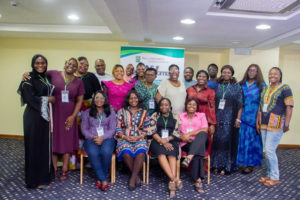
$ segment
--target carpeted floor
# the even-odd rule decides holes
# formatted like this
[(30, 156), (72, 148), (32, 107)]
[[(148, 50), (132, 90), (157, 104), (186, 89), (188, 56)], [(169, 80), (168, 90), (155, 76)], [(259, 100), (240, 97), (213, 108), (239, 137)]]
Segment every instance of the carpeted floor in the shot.
[[(116, 171), (116, 183), (110, 186), (108, 191), (104, 192), (94, 187), (95, 180), (95, 176), (93, 172), (84, 173), (83, 185), (79, 185), (79, 170), (70, 171), (69, 178), (65, 182), (55, 181), (51, 184), (51, 189), (44, 191), (33, 189), (26, 189), (24, 181), (24, 155), (23, 140), (0, 139), (0, 199), (6, 200), (21, 199), (112, 199), (168, 199), (167, 178), (155, 162), (151, 162), (149, 185), (144, 185), (132, 192), (127, 190), (128, 174), (121, 171)], [(194, 191), (189, 173), (181, 171), (181, 176), (184, 186), (182, 190), (177, 192), (175, 199), (200, 199), (225, 200), (229, 199), (258, 200), (274, 199), (281, 200), (300, 200), (300, 149), (279, 149), (278, 153), (280, 165), (281, 184), (273, 187), (267, 187), (257, 181), (260, 177), (265, 175), (266, 166), (255, 168), (253, 173), (246, 175), (237, 172), (233, 174), (221, 177), (222, 176), (211, 175), (211, 185), (205, 185), (205, 194), (199, 194)]]

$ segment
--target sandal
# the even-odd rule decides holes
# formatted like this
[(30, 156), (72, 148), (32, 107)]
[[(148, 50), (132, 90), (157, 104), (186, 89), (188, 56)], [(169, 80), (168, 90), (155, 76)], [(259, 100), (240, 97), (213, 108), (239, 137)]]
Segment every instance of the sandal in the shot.
[(102, 185), (100, 181), (97, 181), (95, 185), (96, 188), (101, 189), (101, 187)]
[(101, 190), (104, 191), (108, 190), (109, 188), (109, 184), (108, 183), (104, 185), (102, 184)]
[(176, 179), (178, 180), (175, 180), (176, 189), (181, 190), (183, 187), (182, 181), (180, 179)]
[(175, 181), (170, 181), (168, 185), (168, 187), (170, 191), (170, 198), (176, 197), (175, 196), (176, 186)]
[(249, 167), (247, 167), (241, 172), (244, 174), (248, 174), (252, 172), (253, 171), (253, 167), (247, 166)]
[(68, 171), (63, 171), (61, 172), (60, 181), (65, 181), (68, 177)]
[(214, 169), (213, 172), (213, 174), (217, 175), (218, 173), (218, 169)]
[(280, 180), (274, 180), (270, 179), (268, 180), (263, 184), (266, 186), (274, 186), (280, 183)]
[(270, 177), (261, 177), (259, 180), (259, 182), (265, 183), (266, 181), (270, 180)]
[(191, 161), (192, 160), (188, 157), (186, 157), (181, 164), (182, 167), (184, 168), (188, 168)]
[(221, 170), (220, 175), (223, 176), (225, 175), (225, 170)]
[(50, 189), (50, 185), (40, 185), (36, 187), (38, 188), (36, 189), (42, 190), (46, 190)]
[[(202, 194), (206, 191), (204, 191), (204, 186), (202, 181), (197, 181), (195, 184), (195, 189), (198, 193)], [(198, 187), (197, 185), (198, 183)]]
[[(141, 187), (142, 186), (142, 182), (141, 182), (140, 178), (137, 178), (135, 182), (135, 186), (137, 187)], [(137, 182), (137, 180), (138, 180), (138, 181)]]

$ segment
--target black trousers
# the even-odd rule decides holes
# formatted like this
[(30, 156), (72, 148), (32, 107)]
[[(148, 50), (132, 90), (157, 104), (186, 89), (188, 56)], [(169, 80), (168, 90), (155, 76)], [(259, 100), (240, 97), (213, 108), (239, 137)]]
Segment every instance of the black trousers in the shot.
[(186, 152), (188, 156), (189, 155), (194, 155), (192, 162), (191, 160), (192, 172), (192, 177), (194, 181), (197, 181), (199, 178), (204, 179), (204, 159), (206, 151), (206, 145), (208, 138), (207, 133), (205, 132), (199, 132), (193, 141), (192, 143), (188, 143), (182, 147), (182, 150)]

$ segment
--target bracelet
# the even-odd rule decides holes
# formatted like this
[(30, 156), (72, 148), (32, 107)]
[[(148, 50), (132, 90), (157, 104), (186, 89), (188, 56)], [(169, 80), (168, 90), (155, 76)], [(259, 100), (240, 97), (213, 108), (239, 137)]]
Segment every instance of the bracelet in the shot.
[(241, 120), (237, 118), (236, 121), (240, 123), (241, 123)]
[(169, 142), (169, 138), (167, 136), (166, 138), (167, 142)]

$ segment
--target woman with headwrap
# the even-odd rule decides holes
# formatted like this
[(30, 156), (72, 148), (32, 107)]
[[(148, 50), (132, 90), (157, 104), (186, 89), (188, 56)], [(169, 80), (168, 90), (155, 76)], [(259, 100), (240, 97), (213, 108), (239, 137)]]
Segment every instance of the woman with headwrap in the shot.
[(46, 189), (50, 188), (49, 184), (54, 173), (52, 162), (52, 138), (50, 124), (51, 109), (49, 109), (49, 105), (55, 101), (55, 98), (51, 95), (54, 88), (46, 74), (47, 68), (47, 59), (42, 55), (38, 54), (33, 56), (31, 64), (32, 68), (32, 72), (30, 72), (31, 79), (24, 81), (22, 81), (17, 92), (21, 95), (22, 105), (27, 104), (23, 117), (24, 129), (25, 159), (25, 182), (27, 187), (31, 188)]

